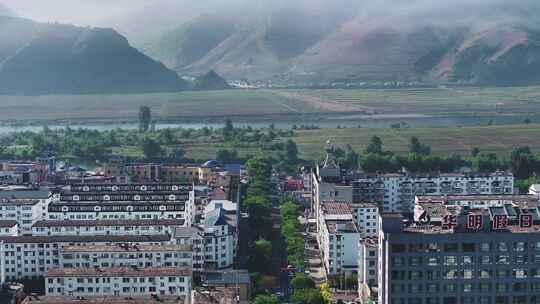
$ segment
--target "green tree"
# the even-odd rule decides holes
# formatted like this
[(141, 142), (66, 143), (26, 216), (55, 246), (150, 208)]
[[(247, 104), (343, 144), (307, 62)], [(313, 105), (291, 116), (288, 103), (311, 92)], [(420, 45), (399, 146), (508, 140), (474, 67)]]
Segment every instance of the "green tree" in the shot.
[(383, 150), (382, 145), (383, 147), (383, 143), (380, 137), (373, 135), (369, 143), (365, 150), (365, 154), (370, 154), (368, 153), (375, 154), (382, 154)]
[(301, 273), (297, 273), (293, 279), (291, 281), (291, 285), (295, 290), (298, 289), (312, 289), (316, 287), (315, 283), (310, 277), (306, 275)]
[(238, 161), (239, 157), (238, 156), (238, 152), (235, 150), (231, 150), (221, 149), (216, 152), (216, 160), (223, 164), (229, 164)]
[(353, 150), (351, 146), (348, 143), (346, 147), (345, 158), (343, 162), (343, 167), (344, 167), (350, 170), (357, 170), (359, 166), (359, 161), (360, 157), (358, 153)]
[(429, 155), (431, 152), (431, 148), (428, 146), (421, 143), (417, 137), (411, 137), (409, 145), (409, 151), (412, 153), (420, 155), (425, 156)]
[(254, 304), (278, 304), (279, 302), (277, 298), (275, 296), (269, 295), (259, 294), (261, 295), (257, 295), (252, 302)]
[(473, 157), (472, 164), (474, 169), (480, 172), (492, 172), (497, 170), (504, 169), (504, 164), (500, 161), (495, 153), (490, 153), (482, 152)]
[(151, 109), (147, 106), (141, 106), (139, 109), (139, 129), (144, 132), (148, 131), (150, 126), (151, 120)]
[(175, 162), (181, 162), (184, 158), (185, 154), (185, 150), (182, 147), (178, 146), (173, 148), (169, 151), (167, 156), (168, 160)]
[(268, 239), (260, 238), (255, 242), (253, 251), (250, 255), (249, 264), (249, 270), (263, 273), (268, 273), (271, 271), (272, 259), (272, 244)]
[(287, 161), (290, 163), (296, 163), (298, 160), (298, 149), (296, 144), (293, 140), (289, 139), (286, 143), (286, 148), (285, 146)]
[(230, 139), (234, 134), (234, 127), (231, 119), (227, 119), (225, 123), (225, 127), (223, 129), (223, 135), (225, 139)]
[(317, 289), (298, 289), (297, 291), (296, 289), (290, 299), (292, 303), (297, 304), (323, 304), (325, 303), (324, 299), (321, 294), (321, 292)]
[(160, 133), (160, 137), (162, 141), (165, 145), (170, 145), (175, 143), (175, 140), (174, 135), (171, 129), (169, 128), (165, 128), (167, 129), (163, 129)]
[(164, 151), (163, 150), (157, 141), (148, 137), (145, 137), (141, 143), (141, 148), (146, 159), (149, 160), (153, 160), (159, 158), (163, 155)]
[(526, 179), (530, 177), (534, 171), (536, 165), (534, 156), (529, 147), (525, 146), (526, 147), (519, 147), (514, 149), (511, 153), (510, 157), (511, 165), (514, 176), (518, 179)]

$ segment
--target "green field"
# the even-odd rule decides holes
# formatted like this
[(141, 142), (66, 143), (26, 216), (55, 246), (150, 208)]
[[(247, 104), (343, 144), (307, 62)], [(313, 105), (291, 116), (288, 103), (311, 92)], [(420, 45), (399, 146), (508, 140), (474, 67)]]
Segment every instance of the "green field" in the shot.
[(327, 101), (364, 107), (376, 114), (403, 114), (450, 115), (493, 114), (502, 113), (506, 114), (515, 113), (538, 113), (540, 109), (540, 87), (506, 87), (484, 88), (473, 87), (390, 89), (385, 90), (379, 89), (357, 90), (306, 90), (298, 91), (300, 94)]
[[(540, 134), (540, 124), (531, 124), (527, 125), (516, 125), (452, 128), (427, 128), (396, 130), (392, 129), (327, 129), (296, 131), (295, 137), (292, 138), (298, 145), (302, 158), (309, 160), (315, 160), (323, 157), (325, 144), (327, 140), (331, 138), (336, 146), (344, 146), (349, 143), (357, 152), (363, 151), (373, 134), (381, 137), (384, 143), (384, 149), (400, 153), (407, 153), (409, 140), (413, 136), (417, 136), (422, 142), (431, 146), (433, 154), (442, 155), (448, 155), (455, 153), (465, 156), (469, 156), (473, 147), (478, 147), (483, 151), (496, 153), (502, 156), (507, 156), (514, 147), (521, 146), (529, 146), (535, 151), (540, 152), (540, 142), (538, 138)], [(245, 148), (228, 146), (221, 143), (217, 143), (207, 139), (203, 140), (192, 139), (182, 144), (188, 158), (200, 160), (214, 159), (217, 149), (236, 149), (241, 156), (252, 155), (262, 152), (260, 148), (254, 147)], [(132, 156), (142, 157), (141, 151), (136, 147), (125, 147), (115, 149), (116, 153)], [(281, 138), (277, 141), (285, 140), (289, 138)]]
[(70, 121), (74, 122), (133, 121), (137, 119), (138, 108), (142, 105), (150, 106), (157, 121), (184, 121), (188, 119), (195, 121), (210, 118), (221, 119), (225, 116), (230, 117), (243, 117), (245, 121), (257, 121), (263, 117), (270, 117), (276, 121), (297, 120), (299, 116), (290, 116), (290, 114), (310, 114), (319, 113), (337, 116), (349, 115), (351, 119), (356, 115), (367, 117), (378, 115), (392, 117), (416, 115), (453, 115), (460, 116), (526, 114), (540, 114), (540, 87), (488, 88), (465, 88), (461, 88), (362, 90), (239, 90), (153, 94), (99, 95), (0, 96), (0, 121)]

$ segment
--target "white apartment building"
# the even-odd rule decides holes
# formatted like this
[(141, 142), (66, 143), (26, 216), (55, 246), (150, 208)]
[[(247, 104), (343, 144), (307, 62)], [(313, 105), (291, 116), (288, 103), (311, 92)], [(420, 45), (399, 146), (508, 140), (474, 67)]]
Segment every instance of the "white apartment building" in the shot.
[(127, 219), (111, 219), (106, 220), (43, 220), (35, 223), (32, 227), (32, 235), (39, 236), (82, 235), (90, 236), (105, 235), (154, 235), (173, 234), (176, 228), (184, 227), (185, 221), (182, 219), (141, 219), (137, 220)]
[(167, 296), (190, 296), (191, 292), (192, 275), (191, 268), (187, 267), (183, 268), (175, 267), (157, 267), (140, 269), (135, 267), (123, 267), (119, 268), (54, 268), (49, 270), (45, 275), (45, 288), (47, 296), (78, 296), (82, 297), (111, 296), (138, 297), (153, 294)]
[(205, 214), (205, 218), (202, 225), (199, 234), (200, 236), (194, 238), (201, 240), (202, 235), (203, 243), (193, 245), (196, 247), (202, 247), (202, 251), (204, 255), (204, 261), (205, 269), (220, 269), (230, 267), (234, 264), (236, 258), (238, 241), (238, 230), (237, 211), (227, 211), (222, 208), (217, 208)]
[(496, 172), (485, 174), (477, 173), (473, 174), (455, 173), (448, 174), (428, 175), (388, 174), (364, 176), (356, 180), (352, 183), (353, 193), (353, 202), (372, 202), (382, 205), (382, 212), (387, 213), (398, 212), (413, 213), (414, 199), (416, 195), (470, 195), (493, 194), (513, 194), (514, 180), (512, 173), (502, 172)]
[(361, 240), (358, 245), (359, 246), (358, 255), (358, 285), (359, 295), (361, 299), (368, 297), (370, 293), (369, 290), (374, 287), (377, 287), (378, 275), (378, 237), (374, 237), (370, 238), (365, 238)]
[(19, 234), (19, 226), (17, 222), (13, 220), (0, 220), (0, 237), (7, 236), (18, 236)]
[(48, 219), (57, 220), (63, 220), (67, 219), (76, 220), (111, 219), (184, 219), (188, 226), (192, 225), (194, 196), (193, 185), (160, 183), (146, 184), (82, 184), (72, 185), (68, 188), (53, 192), (51, 202), (48, 207)]
[(192, 249), (191, 245), (168, 244), (153, 245), (149, 244), (139, 244), (118, 243), (109, 245), (65, 246), (62, 250), (61, 258), (59, 263), (61, 268), (87, 268), (132, 267), (145, 268), (160, 267), (191, 267), (192, 263)]
[(378, 229), (379, 209), (377, 205), (373, 203), (354, 203), (350, 205), (354, 221), (357, 225), (361, 238), (378, 237)]
[(338, 275), (342, 273), (351, 273), (357, 271), (358, 263), (358, 243), (360, 239), (360, 234), (353, 218), (352, 213), (347, 203), (332, 203), (323, 203), (319, 218), (319, 230), (317, 236), (322, 258), (327, 274), (330, 276)]
[(0, 202), (0, 220), (15, 220), (19, 225), (20, 233), (24, 235), (28, 235), (32, 233), (32, 225), (39, 220), (46, 218), (47, 210), (47, 200), (43, 199), (2, 199)]
[(0, 282), (19, 280), (29, 278), (37, 278), (41, 276), (50, 268), (60, 266), (61, 256), (63, 248), (67, 246), (73, 246), (106, 245), (122, 243), (158, 245), (171, 243), (171, 238), (168, 234), (159, 235), (105, 236), (32, 236), (0, 237)]

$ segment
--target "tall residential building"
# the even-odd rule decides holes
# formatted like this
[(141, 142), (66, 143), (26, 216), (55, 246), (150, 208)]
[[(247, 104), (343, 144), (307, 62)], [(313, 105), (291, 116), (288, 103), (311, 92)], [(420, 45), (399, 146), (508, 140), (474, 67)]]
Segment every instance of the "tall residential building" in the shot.
[(348, 203), (328, 202), (322, 205), (319, 217), (319, 229), (317, 234), (317, 238), (321, 252), (322, 261), (328, 275), (332, 276), (344, 273), (352, 273), (357, 271), (358, 255), (358, 243), (360, 239), (360, 234)]
[(365, 202), (371, 202), (380, 204), (382, 208), (382, 212), (389, 213), (399, 212), (408, 213), (413, 213), (415, 195), (470, 195), (493, 194), (513, 194), (514, 180), (512, 173), (500, 172), (484, 174), (476, 173), (473, 174), (457, 173), (430, 175), (392, 174), (370, 175), (363, 176), (352, 182), (352, 199), (354, 203)]
[(525, 197), (508, 197), (504, 199), (495, 196), (489, 199), (485, 197), (474, 204), (474, 199), (444, 200), (419, 201), (414, 210), (414, 221), (405, 221), (400, 214), (383, 214), (380, 223), (379, 250), (378, 304), (540, 304), (540, 213), (538, 201), (532, 201)]
[(20, 233), (24, 235), (30, 235), (32, 232), (32, 227), (34, 223), (45, 218), (47, 213), (47, 199), (11, 199), (5, 198), (0, 200), (0, 220), (12, 220), (17, 222), (19, 227)]

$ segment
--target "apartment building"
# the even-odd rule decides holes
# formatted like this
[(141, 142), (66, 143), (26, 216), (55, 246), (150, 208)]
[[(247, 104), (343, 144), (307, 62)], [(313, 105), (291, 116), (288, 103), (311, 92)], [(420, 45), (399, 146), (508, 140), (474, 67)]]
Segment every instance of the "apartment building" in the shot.
[(171, 236), (165, 234), (161, 235), (133, 235), (129, 236), (121, 235), (95, 236), (15, 236), (0, 237), (0, 282), (10, 281), (31, 278), (38, 278), (44, 274), (47, 270), (53, 267), (59, 267), (63, 248), (67, 246), (109, 245), (118, 243), (127, 244), (138, 244), (159, 245), (171, 243)]
[(69, 246), (65, 246), (62, 250), (59, 264), (61, 268), (88, 268), (131, 267), (145, 268), (158, 267), (191, 267), (192, 263), (192, 249), (191, 245), (168, 244), (161, 244), (157, 245), (149, 244), (139, 244), (118, 243), (114, 244), (106, 244), (82, 246), (73, 245)]
[(349, 206), (353, 215), (353, 218), (358, 228), (361, 238), (367, 238), (378, 237), (379, 208), (376, 204), (372, 203), (351, 203)]
[(360, 239), (360, 234), (348, 203), (328, 202), (322, 205), (319, 217), (319, 230), (317, 234), (317, 238), (321, 252), (322, 261), (328, 275), (331, 276), (338, 275), (342, 273), (351, 273), (357, 271), (358, 255), (358, 243)]
[[(202, 225), (199, 234), (202, 238), (203, 242), (195, 245), (196, 249), (201, 247), (204, 254), (204, 261), (205, 269), (220, 269), (230, 267), (234, 264), (237, 255), (238, 237), (238, 210), (228, 211), (220, 207), (206, 213), (205, 218)], [(196, 237), (196, 239), (201, 239), (201, 237)]]
[(0, 237), (5, 236), (18, 236), (19, 232), (19, 226), (17, 222), (18, 221), (10, 220), (0, 220)]
[(32, 233), (32, 225), (36, 222), (46, 217), (47, 213), (47, 199), (11, 199), (5, 198), (0, 200), (0, 220), (16, 221), (19, 227), (20, 233), (24, 235), (28, 235)]
[(511, 304), (527, 304), (540, 303), (540, 221), (539, 203), (515, 199), (501, 203), (479, 204), (453, 204), (442, 201), (422, 202), (415, 209), (414, 221), (406, 222), (400, 214), (383, 214), (380, 223), (378, 291), (378, 303), (383, 304), (421, 304)]
[(363, 238), (359, 241), (358, 248), (358, 278), (359, 298), (362, 299), (371, 298), (372, 290), (377, 287), (378, 275), (378, 237), (373, 237), (371, 238)]
[(184, 184), (158, 183), (150, 184), (78, 184), (72, 185), (67, 189), (58, 190), (53, 192), (51, 202), (48, 207), (48, 220), (66, 220), (125, 219), (184, 219), (187, 226), (192, 224), (192, 215), (195, 196), (192, 185)]
[(415, 195), (471, 195), (494, 194), (513, 194), (514, 180), (512, 173), (503, 172), (485, 173), (487, 174), (477, 173), (472, 174), (457, 173), (430, 175), (412, 175), (403, 173), (395, 174), (367, 175), (358, 178), (352, 182), (352, 197), (353, 202), (371, 202), (380, 204), (382, 208), (382, 212), (389, 213), (397, 212), (412, 213), (413, 211)]
[(102, 268), (97, 267), (95, 268), (53, 268), (48, 270), (45, 274), (45, 288), (47, 296), (77, 296), (81, 297), (112, 296), (137, 297), (153, 294), (164, 296), (182, 296), (186, 297), (191, 295), (191, 289), (192, 277), (191, 268), (187, 267), (183, 268), (175, 267), (154, 267), (150, 268), (124, 267)]
[(181, 219), (141, 219), (137, 220), (125, 219), (112, 219), (110, 220), (44, 220), (36, 222), (32, 227), (32, 235), (37, 236), (83, 235), (89, 236), (108, 235), (158, 235), (167, 234), (172, 235), (176, 228), (185, 227), (185, 220)]

